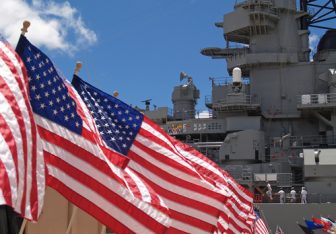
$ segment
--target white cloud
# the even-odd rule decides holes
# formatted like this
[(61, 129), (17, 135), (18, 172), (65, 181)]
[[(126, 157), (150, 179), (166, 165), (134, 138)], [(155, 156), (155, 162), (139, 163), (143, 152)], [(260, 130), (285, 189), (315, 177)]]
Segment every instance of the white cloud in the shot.
[(86, 26), (76, 8), (72, 7), (69, 2), (58, 3), (51, 1), (33, 0), (29, 2), (22, 0), (1, 0), (0, 9), (1, 20), (0, 21), (0, 32), (11, 44), (15, 46), (18, 40), (23, 21), (28, 19), (31, 23), (27, 36), (31, 42), (38, 46), (44, 46), (49, 49), (60, 50), (70, 54), (82, 48), (92, 45), (97, 42), (97, 37), (94, 31), (93, 31)]

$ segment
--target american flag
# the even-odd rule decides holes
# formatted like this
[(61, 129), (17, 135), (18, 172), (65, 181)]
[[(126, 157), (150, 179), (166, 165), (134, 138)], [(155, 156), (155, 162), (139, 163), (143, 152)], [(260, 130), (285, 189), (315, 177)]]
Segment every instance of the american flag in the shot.
[(266, 225), (260, 216), (259, 211), (256, 211), (256, 217), (254, 227), (255, 231), (253, 232), (256, 234), (269, 234), (269, 232), (266, 226)]
[(41, 143), (39, 139), (31, 108), (29, 103), (26, 85), (28, 81), (25, 68), (20, 59), (10, 45), (0, 36), (0, 139), (0, 204), (4, 204), (13, 207), (16, 212), (26, 219), (36, 221), (42, 209), (45, 187), (44, 162)]
[(253, 209), (253, 194), (234, 180), (227, 172), (222, 169), (215, 163), (194, 148), (175, 139), (171, 136), (171, 140), (175, 145), (177, 149), (200, 174), (214, 184), (218, 188), (227, 194), (228, 198), (223, 207), (223, 211), (218, 219), (217, 228), (217, 233), (253, 233), (253, 226), (252, 224), (255, 217)]
[(17, 49), (28, 70), (29, 80), (30, 98), (39, 132), (43, 140), (43, 147), (48, 173), (47, 184), (59, 192), (70, 201), (96, 218), (117, 233), (164, 233), (170, 223), (169, 211), (158, 195), (129, 168), (125, 167), (128, 162), (127, 158), (109, 150), (100, 145), (100, 138), (97, 134), (95, 125), (89, 112), (76, 92), (67, 81), (62, 78), (49, 58), (42, 52), (28, 41), (25, 37), (21, 36)]
[[(231, 233), (240, 230), (246, 230), (251, 233), (251, 227), (246, 222), (248, 214), (251, 210), (251, 196), (224, 174), (215, 168), (216, 172), (206, 176), (214, 168), (210, 163), (197, 155), (187, 156), (174, 140), (158, 126), (132, 107), (96, 88), (74, 75), (72, 84), (81, 96), (93, 116), (99, 131), (107, 146), (131, 158), (129, 165), (155, 189), (169, 207), (173, 221), (168, 233), (210, 233), (218, 230), (217, 223), (223, 212), (229, 212), (230, 217), (223, 217)], [(204, 172), (202, 169), (203, 165), (197, 163), (204, 163)]]

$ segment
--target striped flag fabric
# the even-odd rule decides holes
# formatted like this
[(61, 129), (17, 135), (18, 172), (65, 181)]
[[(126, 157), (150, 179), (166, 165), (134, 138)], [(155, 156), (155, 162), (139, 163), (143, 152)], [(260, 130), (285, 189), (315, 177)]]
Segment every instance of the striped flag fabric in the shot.
[(62, 78), (50, 59), (22, 35), (16, 49), (24, 62), (28, 72), (29, 80), (30, 99), (38, 127), (43, 143), (43, 147), (47, 170), (47, 185), (53, 188), (74, 204), (94, 217), (116, 233), (164, 233), (170, 224), (169, 211), (167, 207), (159, 196), (126, 165), (129, 159), (100, 145), (100, 137), (96, 133), (97, 128), (89, 112), (77, 93), (66, 80)]
[[(224, 179), (225, 175), (219, 170), (206, 177), (205, 174), (210, 172), (214, 167), (207, 161), (199, 162), (207, 164), (202, 172), (203, 165), (196, 165), (201, 159), (195, 156), (189, 158), (178, 148), (178, 144), (165, 132), (141, 113), (128, 105), (82, 80), (78, 76), (74, 76), (72, 83), (84, 101), (93, 116), (101, 136), (107, 146), (130, 158), (129, 166), (141, 176), (164, 200), (170, 210), (172, 221), (168, 233), (212, 233), (218, 230), (217, 226), (219, 218), (225, 214), (223, 218), (226, 222), (231, 219), (235, 219), (234, 223), (226, 225), (237, 225), (237, 229), (232, 228), (231, 234), (236, 230), (247, 229), (246, 233), (251, 233), (251, 227), (244, 223), (246, 218), (243, 212), (238, 211), (241, 207), (245, 207), (246, 213), (250, 212), (250, 194), (246, 195), (236, 183), (232, 183), (230, 178)], [(239, 204), (239, 199), (246, 201), (246, 208), (244, 202)], [(232, 212), (228, 219), (227, 212)]]
[(269, 234), (269, 232), (266, 226), (266, 225), (258, 213), (260, 212), (256, 211), (256, 216), (254, 228), (255, 229), (254, 233), (257, 234)]
[(192, 165), (193, 165), (202, 176), (215, 184), (218, 188), (223, 190), (229, 197), (223, 207), (224, 209), (219, 218), (217, 225), (218, 233), (253, 233), (253, 221), (255, 217), (253, 209), (253, 194), (248, 190), (236, 182), (226, 171), (222, 169), (215, 163), (194, 148), (187, 144), (181, 142), (170, 136), (171, 141), (175, 144), (176, 148), (185, 158)]
[(28, 82), (26, 71), (21, 60), (17, 55), (13, 48), (0, 36), (0, 132), (0, 205), (6, 205), (10, 206), (19, 214), (28, 220), (37, 221), (42, 209), (45, 189), (45, 174), (42, 147), (34, 120), (28, 97), (28, 91), (25, 84)]

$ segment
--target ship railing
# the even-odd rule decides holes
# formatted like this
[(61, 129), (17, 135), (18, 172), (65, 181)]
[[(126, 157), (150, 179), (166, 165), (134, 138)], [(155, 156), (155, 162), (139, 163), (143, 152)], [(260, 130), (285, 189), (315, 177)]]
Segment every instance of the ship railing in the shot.
[(308, 190), (307, 201), (309, 203), (332, 203), (336, 202), (336, 193), (325, 193), (327, 194), (321, 193), (309, 193), (309, 191)]
[(206, 96), (205, 99), (205, 104), (208, 106), (212, 106), (212, 108), (218, 108), (224, 106), (244, 105), (260, 105), (261, 101), (257, 98), (250, 95), (242, 95), (240, 96), (235, 96), (219, 99), (214, 102), (213, 101), (211, 96)]
[[(233, 81), (233, 78), (231, 77), (217, 77), (215, 78), (213, 77), (208, 78), (212, 81), (212, 85), (215, 86), (227, 86), (232, 85)], [(249, 85), (250, 83), (250, 78), (248, 77), (242, 77), (242, 81), (243, 85)]]
[(290, 142), (290, 146), (293, 148), (305, 148), (322, 147), (335, 146), (336, 144), (336, 135), (323, 136), (319, 135), (312, 135), (310, 136), (292, 136), (289, 138)]
[(325, 106), (331, 106), (331, 104), (332, 104), (336, 105), (336, 93), (324, 93), (320, 94), (307, 94), (299, 95), (297, 98), (297, 102), (299, 106), (304, 107), (316, 106), (317, 105), (322, 107)]
[(267, 5), (275, 3), (274, 2), (274, 0), (257, 0), (259, 1), (253, 0), (236, 0), (235, 3), (234, 7), (237, 7), (243, 5), (259, 4), (267, 4)]

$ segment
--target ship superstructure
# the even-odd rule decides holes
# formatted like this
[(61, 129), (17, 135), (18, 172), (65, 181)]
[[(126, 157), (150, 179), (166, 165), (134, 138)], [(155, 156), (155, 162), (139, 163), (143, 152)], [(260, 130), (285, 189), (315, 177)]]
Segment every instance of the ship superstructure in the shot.
[[(228, 73), (233, 77), (222, 79), (210, 78), (213, 93), (205, 98), (205, 104), (209, 109), (209, 118), (201, 118), (195, 110), (195, 104), (199, 97), (199, 91), (190, 78), (187, 83), (175, 87), (172, 94), (173, 108), (171, 114), (166, 107), (144, 111), (148, 116), (159, 123), (169, 133), (179, 139), (192, 145), (230, 172), (240, 183), (249, 188), (258, 196), (262, 196), (267, 181), (276, 188), (283, 187), (288, 190), (293, 186), (299, 190), (304, 185), (310, 193), (311, 201), (336, 201), (336, 173), (329, 169), (336, 165), (334, 158), (329, 156), (336, 144), (336, 30), (329, 28), (320, 40), (316, 52), (313, 56), (309, 47), (309, 25), (319, 22), (313, 19), (324, 9), (322, 8), (313, 14), (307, 10), (311, 1), (301, 1), (299, 8), (295, 0), (249, 0), (245, 1), (237, 1), (232, 12), (225, 14), (222, 22), (216, 23), (216, 26), (222, 28), (226, 44), (225, 48), (212, 47), (203, 49), (201, 53), (212, 58), (221, 58), (226, 60)], [(322, 14), (320, 21), (327, 14)], [(184, 72), (180, 77), (187, 77)], [(313, 193), (320, 193), (315, 198)], [(331, 20), (336, 17), (327, 17)], [(328, 1), (325, 6), (332, 2)]]

